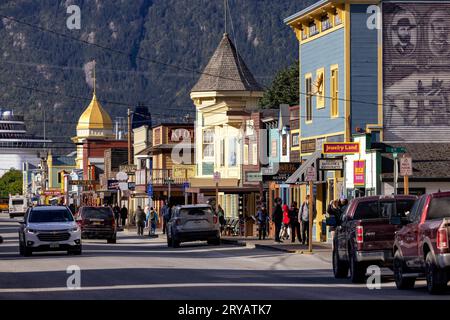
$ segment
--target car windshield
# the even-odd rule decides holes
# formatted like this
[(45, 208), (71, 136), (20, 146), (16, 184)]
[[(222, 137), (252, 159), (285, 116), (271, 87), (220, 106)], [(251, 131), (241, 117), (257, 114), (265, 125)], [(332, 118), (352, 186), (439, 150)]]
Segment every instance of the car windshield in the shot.
[(211, 208), (204, 207), (202, 208), (185, 208), (180, 210), (180, 214), (182, 215), (197, 216), (211, 215), (213, 214)]
[(60, 209), (56, 210), (32, 210), (30, 214), (29, 222), (32, 223), (51, 223), (66, 222), (70, 222), (74, 221), (74, 219), (70, 211), (66, 209)]
[(113, 218), (113, 213), (111, 209), (103, 207), (104, 208), (96, 208), (90, 207), (92, 208), (87, 208), (83, 209), (82, 215), (84, 218), (91, 219), (109, 219)]
[(24, 203), (24, 201), (22, 200), (12, 200), (12, 205), (23, 205)]
[(431, 201), (428, 213), (427, 220), (441, 219), (446, 218), (450, 218), (450, 197), (440, 197), (438, 198), (433, 198)]

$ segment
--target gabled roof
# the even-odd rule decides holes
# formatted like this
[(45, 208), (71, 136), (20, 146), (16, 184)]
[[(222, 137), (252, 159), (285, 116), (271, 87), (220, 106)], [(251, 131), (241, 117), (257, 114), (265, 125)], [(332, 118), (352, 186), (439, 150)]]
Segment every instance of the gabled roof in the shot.
[(199, 80), (192, 90), (192, 92), (226, 91), (264, 91), (255, 79), (242, 58), (238, 53), (235, 46), (230, 39), (227, 33), (225, 33), (217, 49), (202, 74)]

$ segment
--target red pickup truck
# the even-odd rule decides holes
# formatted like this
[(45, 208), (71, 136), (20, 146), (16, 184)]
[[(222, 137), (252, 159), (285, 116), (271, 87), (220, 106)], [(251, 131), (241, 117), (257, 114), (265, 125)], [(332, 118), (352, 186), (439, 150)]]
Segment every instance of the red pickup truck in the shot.
[(394, 267), (395, 281), (398, 289), (412, 289), (417, 278), (426, 278), (428, 291), (432, 294), (436, 294), (444, 292), (450, 279), (450, 252), (449, 247), (450, 225), (450, 192), (425, 195), (417, 200), (408, 216), (408, 224), (396, 233), (394, 247)]
[(358, 198), (353, 200), (349, 205), (341, 220), (337, 225), (334, 239), (333, 254), (333, 270), (335, 278), (346, 278), (350, 270), (350, 278), (353, 283), (360, 283), (364, 281), (366, 275), (367, 267), (372, 265), (392, 267), (393, 255), (392, 249), (394, 244), (395, 232), (401, 228), (401, 225), (392, 224), (392, 221), (406, 219), (406, 213), (410, 211), (417, 198), (416, 196), (408, 196), (398, 195), (396, 196), (378, 196)]

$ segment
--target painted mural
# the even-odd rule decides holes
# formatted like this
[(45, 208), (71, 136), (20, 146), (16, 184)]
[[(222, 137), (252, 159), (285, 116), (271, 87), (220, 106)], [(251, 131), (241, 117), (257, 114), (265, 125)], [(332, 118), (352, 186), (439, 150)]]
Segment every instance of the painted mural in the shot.
[(450, 142), (450, 4), (435, 4), (431, 5), (416, 3), (397, 3), (383, 5), (383, 39), (384, 99), (383, 105), (384, 113), (385, 141), (427, 142)]

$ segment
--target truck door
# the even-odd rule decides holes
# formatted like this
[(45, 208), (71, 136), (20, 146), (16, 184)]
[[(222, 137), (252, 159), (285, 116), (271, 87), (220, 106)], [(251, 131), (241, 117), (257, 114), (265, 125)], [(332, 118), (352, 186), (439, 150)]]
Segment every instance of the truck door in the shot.
[(418, 242), (419, 225), (424, 206), (427, 200), (427, 196), (422, 196), (419, 201), (417, 201), (411, 210), (411, 212), (408, 217), (410, 223), (402, 229), (399, 233), (401, 244), (402, 253), (406, 262), (408, 266), (413, 267), (418, 266), (419, 262), (414, 260), (418, 255), (419, 246)]

